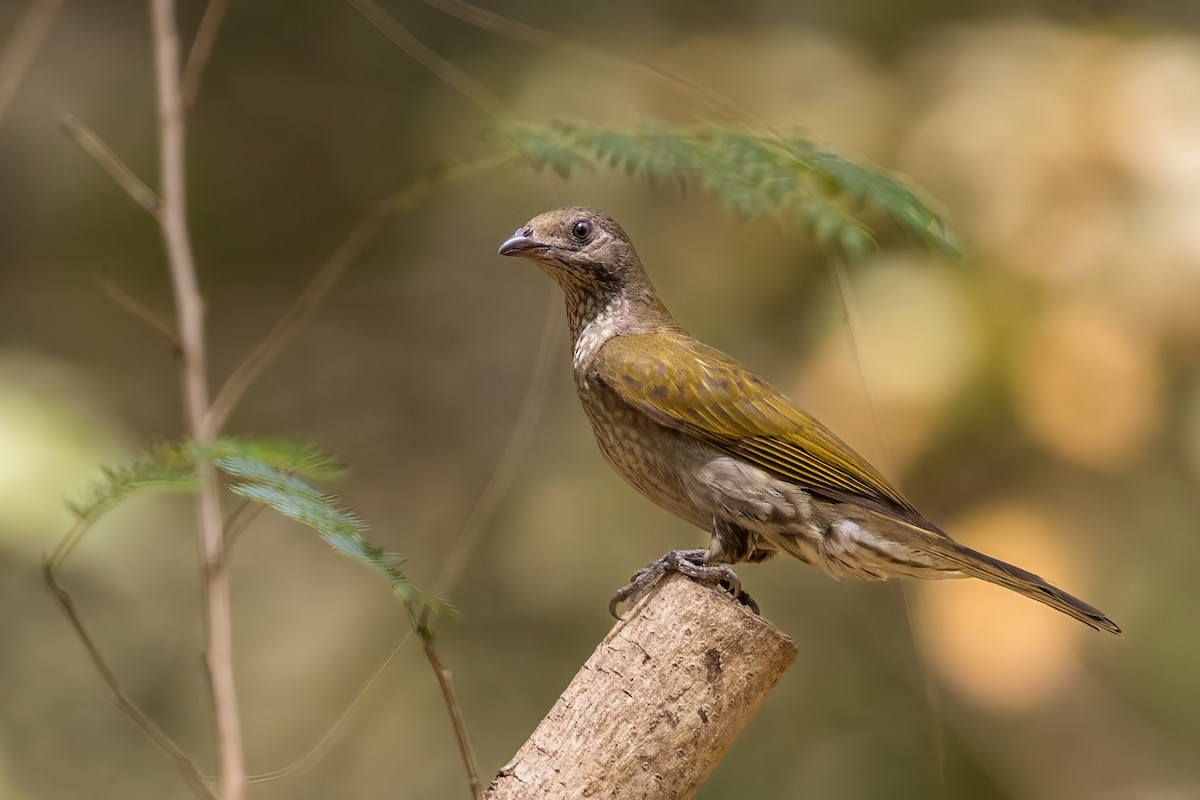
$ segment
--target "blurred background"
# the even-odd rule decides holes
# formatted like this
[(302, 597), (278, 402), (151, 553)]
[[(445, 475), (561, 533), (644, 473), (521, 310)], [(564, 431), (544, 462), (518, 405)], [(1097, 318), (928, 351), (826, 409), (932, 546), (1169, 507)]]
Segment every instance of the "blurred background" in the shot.
[[(829, 264), (796, 219), (739, 221), (703, 192), (649, 187), (612, 172), (583, 172), (567, 182), (517, 166), (463, 182), (387, 225), (231, 418), (229, 432), (307, 440), (344, 457), (351, 471), (336, 491), (373, 525), (372, 540), (406, 555), (412, 580), (431, 589), (461, 561), (461, 578), (445, 591), (463, 614), (439, 623), (441, 654), (453, 671), (485, 781), (511, 757), (611, 625), (605, 603), (633, 571), (671, 547), (700, 546), (707, 538), (629, 490), (601, 460), (574, 394), (559, 292), (534, 266), (496, 256), (497, 244), (534, 214), (564, 204), (600, 205), (627, 228), (667, 303), (690, 331), (755, 368), (882, 467), (928, 517), (965, 542), (1035, 571), (1102, 608), (1127, 631), (1117, 640), (1000, 589), (971, 582), (867, 585), (780, 560), (739, 570), (767, 617), (797, 641), (801, 655), (702, 791), (701, 798), (1200, 798), (1200, 492), (1200, 5), (1183, 0), (1136, 3), (888, 3), (875, 0), (560, 3), (503, 1), (489, 9), (618, 55), (651, 63), (726, 94), (770, 124), (803, 127), (818, 141), (906, 176), (943, 210), (965, 253), (957, 263), (893, 241), (851, 272), (863, 367), (860, 371)], [(104, 295), (101, 275), (166, 315), (171, 298), (156, 228), (56, 126), (69, 112), (91, 127), (150, 185), (157, 184), (153, 84), (145, 3), (116, 1), (65, 4), (0, 125), (0, 798), (189, 797), (178, 776), (116, 709), (41, 580), (41, 560), (71, 523), (63, 501), (82, 497), (100, 469), (182, 434), (177, 372), (168, 343)], [(192, 233), (207, 304), (213, 380), (218, 383), (266, 332), (372, 203), (435, 168), (484, 155), (487, 115), (387, 41), (348, 3), (232, 2), (188, 131)], [(299, 527), (264, 512), (232, 551), (238, 684), (252, 774), (288, 767), (324, 737), (408, 628), (385, 584)], [(62, 575), (129, 694), (213, 773), (211, 718), (201, 665), (201, 612), (192, 507), (188, 497), (136, 498), (102, 520)], [(410, 640), (382, 672), (317, 761), (251, 788), (251, 798), (468, 796), (443, 701), (418, 645)], [(417, 2), (385, 6), (421, 40), (486, 86), (515, 119), (544, 120), (566, 113), (616, 125), (649, 116), (680, 122), (708, 120), (706, 109), (632, 69), (483, 32)], [(0, 42), (9, 42), (28, 2), (0, 1)], [(205, 4), (180, 2), (181, 34), (190, 42)], [(548, 374), (539, 382), (538, 354), (548, 334)]]

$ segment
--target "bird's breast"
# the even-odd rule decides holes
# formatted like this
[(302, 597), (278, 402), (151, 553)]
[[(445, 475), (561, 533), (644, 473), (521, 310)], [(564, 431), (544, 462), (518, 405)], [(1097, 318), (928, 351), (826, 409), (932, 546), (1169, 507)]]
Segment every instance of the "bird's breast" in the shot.
[(598, 446), (607, 461), (633, 487), (657, 504), (683, 518), (707, 529), (711, 523), (711, 515), (696, 505), (686, 490), (687, 474), (697, 444), (684, 434), (661, 426), (625, 403), (599, 381), (583, 372), (576, 372), (576, 379), (582, 406), (591, 423)]

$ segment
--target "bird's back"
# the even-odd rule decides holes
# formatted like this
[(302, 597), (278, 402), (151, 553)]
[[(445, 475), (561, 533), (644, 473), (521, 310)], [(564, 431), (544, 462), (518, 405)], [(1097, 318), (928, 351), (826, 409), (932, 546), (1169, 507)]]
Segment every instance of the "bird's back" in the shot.
[(640, 334), (611, 337), (598, 351), (583, 378), (589, 386), (603, 389), (620, 403), (621, 413), (616, 414), (627, 427), (652, 422), (656, 430), (672, 432), (742, 460), (774, 476), (830, 500), (856, 503), (936, 533), (937, 528), (923, 518), (879, 472), (821, 423), (792, 404), (770, 384), (727, 355), (675, 328)]

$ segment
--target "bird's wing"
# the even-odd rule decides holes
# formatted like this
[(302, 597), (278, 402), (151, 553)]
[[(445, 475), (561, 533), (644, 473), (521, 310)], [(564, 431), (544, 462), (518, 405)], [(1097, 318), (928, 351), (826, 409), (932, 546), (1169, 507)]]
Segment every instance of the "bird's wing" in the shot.
[(865, 460), (811, 416), (792, 405), (779, 391), (726, 355), (679, 332), (659, 332), (652, 335), (624, 335), (613, 337), (599, 350), (590, 372), (625, 402), (662, 425), (684, 432), (826, 498), (866, 505), (927, 530), (937, 531)]

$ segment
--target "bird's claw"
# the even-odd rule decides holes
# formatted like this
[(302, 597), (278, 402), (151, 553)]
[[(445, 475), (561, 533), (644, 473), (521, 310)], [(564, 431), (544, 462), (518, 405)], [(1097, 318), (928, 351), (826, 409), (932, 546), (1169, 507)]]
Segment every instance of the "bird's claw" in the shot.
[(722, 580), (719, 585), (724, 589), (729, 592), (733, 599), (740, 603), (757, 616), (761, 615), (759, 605), (755, 599), (747, 592), (739, 588), (738, 592), (734, 593), (731, 586)]
[(723, 589), (757, 615), (760, 607), (749, 594), (743, 591), (740, 580), (730, 567), (722, 565), (711, 565), (704, 562), (708, 551), (701, 549), (669, 551), (666, 555), (643, 568), (633, 575), (629, 583), (615, 593), (609, 604), (610, 615), (620, 620), (617, 608), (620, 603), (627, 601), (633, 603), (645, 596), (662, 578), (669, 571), (678, 572), (699, 582), (710, 584)]

